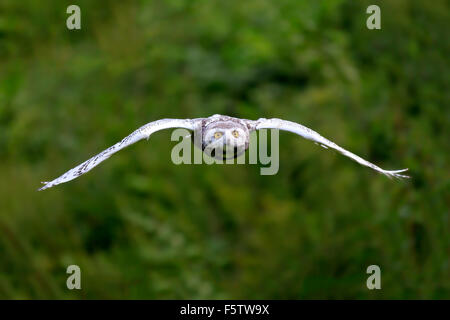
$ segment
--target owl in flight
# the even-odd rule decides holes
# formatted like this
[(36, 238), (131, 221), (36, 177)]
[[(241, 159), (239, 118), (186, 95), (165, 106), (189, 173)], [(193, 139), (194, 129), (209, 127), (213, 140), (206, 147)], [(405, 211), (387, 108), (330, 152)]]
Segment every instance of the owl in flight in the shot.
[[(348, 151), (325, 138), (318, 133), (300, 124), (293, 122), (274, 118), (270, 119), (261, 118), (257, 120), (249, 120), (220, 115), (217, 114), (207, 118), (187, 119), (163, 119), (151, 122), (141, 127), (117, 143), (77, 166), (71, 169), (59, 177), (49, 182), (41, 182), (45, 185), (38, 190), (43, 190), (74, 179), (89, 171), (118, 151), (144, 138), (148, 139), (154, 132), (170, 128), (184, 128), (194, 131), (201, 140), (193, 142), (204, 151), (215, 157), (222, 157), (222, 155), (213, 154), (219, 145), (223, 150), (230, 149), (234, 150), (233, 157), (238, 156), (247, 150), (249, 146), (250, 132), (261, 129), (277, 129), (291, 132), (310, 140), (325, 148), (332, 148), (362, 165), (369, 167), (389, 177), (404, 178), (410, 178), (399, 173), (409, 170), (407, 169), (395, 170), (391, 171), (385, 170), (375, 165)], [(223, 158), (227, 157), (223, 152)]]

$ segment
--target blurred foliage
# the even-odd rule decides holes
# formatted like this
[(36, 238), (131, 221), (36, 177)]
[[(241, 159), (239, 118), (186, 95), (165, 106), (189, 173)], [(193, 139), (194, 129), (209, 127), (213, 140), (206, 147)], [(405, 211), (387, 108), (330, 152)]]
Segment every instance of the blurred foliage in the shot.
[[(270, 298), (274, 299), (337, 298), (375, 299), (406, 298), (450, 298), (450, 218), (449, 104), (450, 9), (447, 1), (364, 1), (334, 0), (324, 1), (270, 0), (71, 1), (1, 0), (0, 13), (0, 298), (107, 298), (161, 299), (166, 298)], [(290, 133), (280, 133), (280, 172), (274, 176), (260, 176), (258, 165), (174, 165), (170, 159), (170, 130), (154, 134), (149, 141), (139, 143), (119, 153), (82, 178), (43, 192), (36, 192), (40, 181), (55, 177), (117, 141), (148, 121), (169, 117), (190, 118), (209, 116), (218, 113), (247, 118), (278, 117), (305, 124), (337, 143), (387, 169), (410, 168), (411, 180), (404, 182), (390, 180), (331, 151), (323, 149)], [(77, 263), (82, 269), (82, 291), (66, 290), (66, 266)], [(82, 30), (70, 31), (66, 28), (66, 7), (76, 2), (82, 10)], [(366, 289), (366, 268), (375, 263), (382, 269), (382, 291)], [(366, 7), (372, 3), (381, 6), (382, 30), (366, 29)]]

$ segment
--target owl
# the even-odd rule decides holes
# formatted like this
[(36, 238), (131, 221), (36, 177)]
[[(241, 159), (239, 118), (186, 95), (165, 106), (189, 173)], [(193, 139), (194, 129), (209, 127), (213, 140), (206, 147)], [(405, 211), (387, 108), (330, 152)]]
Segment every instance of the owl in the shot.
[(331, 148), (361, 164), (374, 170), (390, 178), (410, 178), (400, 173), (409, 169), (393, 170), (385, 170), (369, 162), (325, 138), (318, 133), (300, 124), (291, 121), (274, 118), (270, 119), (261, 118), (257, 120), (250, 120), (215, 114), (207, 118), (185, 119), (163, 119), (151, 122), (139, 128), (117, 143), (49, 182), (41, 182), (44, 184), (39, 190), (47, 189), (59, 184), (70, 181), (89, 171), (118, 151), (144, 138), (148, 139), (154, 132), (170, 128), (185, 128), (194, 132), (193, 137), (200, 137), (194, 140), (194, 144), (210, 156), (219, 159), (226, 159), (243, 154), (249, 148), (250, 133), (256, 130), (265, 129), (275, 129), (292, 132), (325, 148)]

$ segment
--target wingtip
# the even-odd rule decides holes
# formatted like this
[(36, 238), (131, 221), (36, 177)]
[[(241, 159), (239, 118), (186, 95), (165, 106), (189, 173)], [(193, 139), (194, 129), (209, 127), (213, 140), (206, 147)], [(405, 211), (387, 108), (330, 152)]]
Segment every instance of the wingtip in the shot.
[(38, 191), (41, 191), (46, 189), (50, 187), (49, 184), (49, 182), (44, 181), (40, 183), (44, 184), (45, 185), (40, 188), (36, 190)]
[(403, 169), (389, 171), (385, 171), (384, 174), (390, 178), (394, 177), (395, 178), (402, 179), (402, 178), (406, 179), (410, 179), (411, 177), (407, 175), (399, 174), (402, 172), (408, 171), (408, 168)]
[(396, 173), (408, 171), (409, 169), (410, 168), (405, 168), (403, 169), (390, 171)]

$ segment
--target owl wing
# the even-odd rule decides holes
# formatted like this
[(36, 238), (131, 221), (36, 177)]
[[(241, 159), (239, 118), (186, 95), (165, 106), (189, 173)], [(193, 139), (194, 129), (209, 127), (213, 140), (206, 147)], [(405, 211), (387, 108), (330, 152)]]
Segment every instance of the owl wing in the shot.
[(183, 128), (193, 130), (195, 129), (198, 123), (199, 119), (163, 119), (151, 122), (139, 128), (123, 139), (119, 142), (89, 159), (77, 166), (71, 169), (59, 177), (49, 182), (41, 182), (45, 185), (38, 190), (43, 190), (68, 181), (72, 180), (89, 171), (118, 151), (136, 142), (145, 138), (149, 138), (154, 132), (169, 128)]
[(293, 122), (274, 118), (272, 119), (260, 119), (254, 122), (252, 126), (255, 130), (264, 129), (277, 129), (292, 132), (314, 142), (325, 148), (331, 148), (336, 150), (346, 156), (363, 165), (371, 168), (385, 175), (390, 178), (392, 177), (401, 178), (408, 178), (410, 177), (398, 173), (406, 171), (409, 169), (394, 170), (392, 171), (385, 170), (348, 151), (325, 138), (318, 133), (300, 124)]

